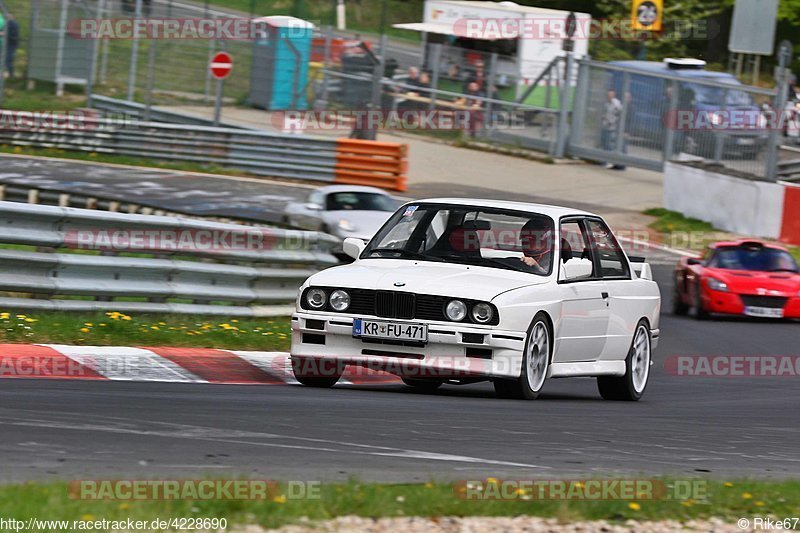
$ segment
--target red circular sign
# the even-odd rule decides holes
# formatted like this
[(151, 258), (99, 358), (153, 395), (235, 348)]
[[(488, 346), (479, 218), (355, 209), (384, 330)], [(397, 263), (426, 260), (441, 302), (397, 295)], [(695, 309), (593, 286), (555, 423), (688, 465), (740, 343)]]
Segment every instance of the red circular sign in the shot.
[(231, 56), (225, 52), (217, 52), (212, 59), (209, 67), (213, 76), (218, 79), (223, 79), (228, 77), (233, 67), (233, 61)]

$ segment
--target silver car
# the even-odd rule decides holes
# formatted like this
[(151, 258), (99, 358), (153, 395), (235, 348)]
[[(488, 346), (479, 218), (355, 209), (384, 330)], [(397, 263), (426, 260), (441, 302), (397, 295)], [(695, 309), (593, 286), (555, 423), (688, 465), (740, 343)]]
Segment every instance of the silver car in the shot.
[(282, 217), (282, 223), (302, 229), (324, 232), (342, 238), (353, 237), (368, 241), (399, 206), (399, 202), (382, 189), (372, 187), (344, 185), (335, 185), (318, 188), (312, 191), (304, 202), (292, 202), (286, 205)]

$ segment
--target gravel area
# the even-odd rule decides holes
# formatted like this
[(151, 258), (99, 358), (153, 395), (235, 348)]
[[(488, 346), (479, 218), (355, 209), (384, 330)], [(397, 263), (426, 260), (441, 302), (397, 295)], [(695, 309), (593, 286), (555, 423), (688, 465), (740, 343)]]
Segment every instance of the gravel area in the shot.
[(623, 523), (613, 523), (605, 521), (585, 521), (562, 523), (555, 519), (547, 519), (535, 517), (493, 517), (389, 518), (375, 519), (347, 516), (328, 521), (303, 523), (270, 530), (255, 525), (235, 527), (229, 530), (241, 533), (259, 533), (267, 531), (286, 533), (343, 532), (384, 533), (388, 531), (401, 531), (405, 533), (483, 533), (487, 531), (551, 533), (661, 533), (682, 532), (727, 533), (747, 531), (738, 527), (734, 521), (724, 521), (719, 519), (695, 520), (683, 523), (676, 521), (639, 521), (629, 520)]

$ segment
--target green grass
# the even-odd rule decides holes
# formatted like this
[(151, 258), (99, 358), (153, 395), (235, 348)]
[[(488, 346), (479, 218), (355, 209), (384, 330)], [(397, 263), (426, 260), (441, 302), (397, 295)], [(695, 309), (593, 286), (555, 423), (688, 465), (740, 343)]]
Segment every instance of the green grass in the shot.
[[(711, 224), (694, 218), (686, 217), (680, 213), (662, 208), (652, 208), (644, 211), (644, 214), (657, 218), (648, 226), (661, 233), (666, 244), (676, 247), (699, 251), (715, 241), (730, 238), (730, 235), (716, 228)], [(800, 261), (800, 247), (788, 245), (787, 247), (797, 261)]]
[(151, 520), (155, 518), (188, 517), (226, 518), (230, 524), (258, 524), (270, 528), (307, 520), (316, 521), (351, 515), (373, 518), (411, 516), (433, 517), (456, 516), (530, 516), (554, 517), (564, 522), (579, 520), (608, 520), (620, 524), (627, 520), (659, 520), (668, 519), (684, 521), (699, 518), (718, 517), (733, 524), (741, 517), (765, 516), (782, 517), (798, 516), (800, 509), (800, 481), (763, 482), (757, 481), (707, 482), (708, 499), (704, 502), (667, 500), (570, 502), (533, 500), (505, 501), (467, 500), (449, 483), (433, 483), (406, 485), (363, 484), (356, 481), (340, 484), (322, 484), (317, 499), (287, 499), (283, 485), (266, 500), (105, 501), (74, 500), (67, 497), (67, 483), (28, 484), (0, 486), (0, 517), (24, 520), (31, 517), (54, 520)]
[(137, 345), (217, 348), (285, 351), (289, 349), (291, 332), (289, 318), (236, 319), (236, 318), (126, 313), (76, 313), (2, 310), (0, 314), (0, 343), (51, 343), (77, 345), (123, 346)]

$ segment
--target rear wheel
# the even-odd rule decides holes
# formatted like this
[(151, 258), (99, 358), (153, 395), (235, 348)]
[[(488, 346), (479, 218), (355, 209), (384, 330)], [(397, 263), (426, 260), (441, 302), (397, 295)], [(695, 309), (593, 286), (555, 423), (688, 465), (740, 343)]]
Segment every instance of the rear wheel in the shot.
[(434, 379), (419, 379), (407, 378), (403, 377), (402, 380), (405, 384), (418, 390), (427, 392), (431, 392), (439, 388), (443, 383), (443, 381)]
[(343, 365), (336, 361), (304, 357), (292, 357), (292, 369), (296, 380), (303, 385), (319, 388), (329, 388), (336, 384), (341, 377), (344, 369)]
[(493, 383), (497, 396), (501, 398), (524, 399), (535, 399), (539, 394), (544, 384), (549, 366), (552, 346), (549, 326), (544, 315), (541, 313), (536, 315), (529, 331), (524, 350), (520, 377), (514, 380), (502, 379), (495, 379)]
[(651, 359), (651, 342), (649, 329), (646, 321), (642, 320), (638, 323), (626, 360), (626, 372), (624, 376), (599, 376), (597, 379), (599, 391), (603, 399), (608, 400), (637, 401), (642, 397), (648, 382)]

